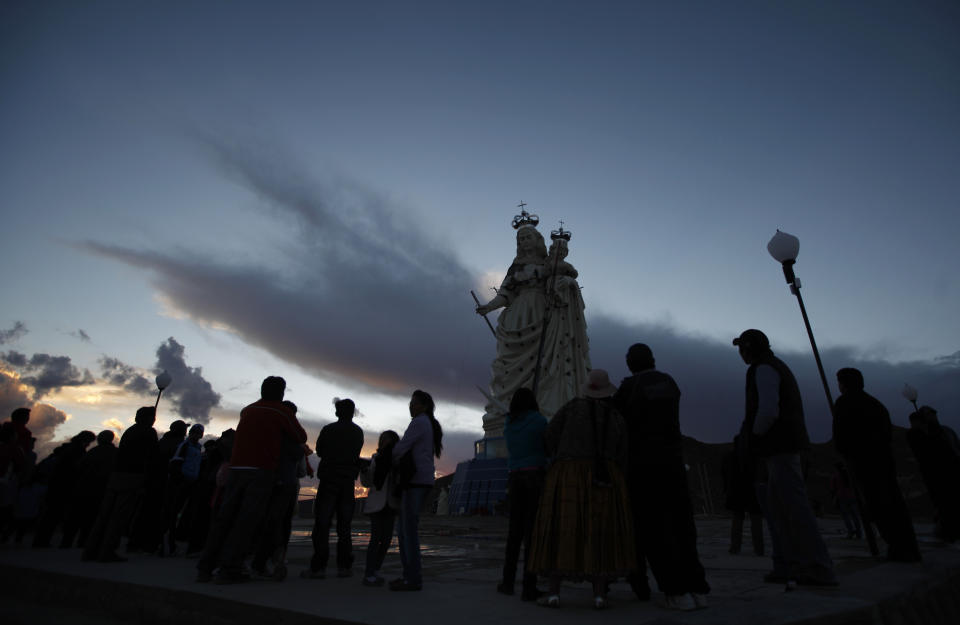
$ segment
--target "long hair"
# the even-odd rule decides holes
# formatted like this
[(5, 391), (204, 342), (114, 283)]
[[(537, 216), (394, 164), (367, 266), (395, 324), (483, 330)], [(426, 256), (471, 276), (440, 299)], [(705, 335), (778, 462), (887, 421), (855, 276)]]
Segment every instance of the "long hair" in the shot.
[(418, 400), (424, 407), (424, 411), (430, 419), (433, 431), (433, 445), (435, 457), (440, 458), (443, 447), (442, 442), (443, 432), (440, 424), (434, 415), (435, 408), (435, 404), (431, 395), (424, 391), (418, 389), (413, 392), (412, 396)]
[(535, 395), (531, 389), (524, 387), (520, 387), (514, 394), (511, 400), (509, 408), (508, 420), (512, 421), (517, 418), (522, 414), (528, 411), (539, 411), (539, 407)]
[(392, 449), (395, 444), (401, 439), (398, 433), (392, 430), (386, 430), (379, 435), (377, 453), (381, 454)]

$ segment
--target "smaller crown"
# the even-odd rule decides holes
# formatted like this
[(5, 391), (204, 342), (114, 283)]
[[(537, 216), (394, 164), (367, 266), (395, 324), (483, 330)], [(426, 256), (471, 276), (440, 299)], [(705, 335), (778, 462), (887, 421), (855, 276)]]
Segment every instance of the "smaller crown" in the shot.
[(511, 223), (514, 229), (518, 229), (527, 226), (536, 227), (539, 223), (539, 216), (531, 214), (527, 212), (522, 208), (525, 204), (521, 203), (521, 211), (520, 215), (515, 215)]
[(572, 234), (569, 230), (564, 230), (563, 225), (563, 221), (561, 220), (559, 229), (551, 231), (551, 240), (555, 241), (561, 239), (568, 242), (570, 241)]

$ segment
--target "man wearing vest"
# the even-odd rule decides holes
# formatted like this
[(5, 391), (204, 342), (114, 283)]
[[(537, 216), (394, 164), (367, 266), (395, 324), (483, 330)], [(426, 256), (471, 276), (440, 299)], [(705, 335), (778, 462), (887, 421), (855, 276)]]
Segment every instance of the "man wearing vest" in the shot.
[(764, 581), (806, 585), (832, 586), (837, 584), (832, 563), (808, 500), (801, 467), (800, 453), (809, 443), (798, 384), (788, 366), (772, 353), (767, 336), (759, 330), (749, 328), (733, 341), (748, 368), (746, 378), (746, 409), (741, 434), (750, 452), (758, 458), (762, 469), (766, 469), (766, 493), (760, 498), (768, 517), (773, 545), (774, 570)]

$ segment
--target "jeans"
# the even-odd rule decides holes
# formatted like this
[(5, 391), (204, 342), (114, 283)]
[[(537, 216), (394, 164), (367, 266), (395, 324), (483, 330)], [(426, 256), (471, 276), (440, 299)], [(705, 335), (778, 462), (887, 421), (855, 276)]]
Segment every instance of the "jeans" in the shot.
[(766, 458), (768, 477), (766, 499), (771, 521), (771, 535), (774, 540), (774, 550), (779, 546), (787, 572), (790, 577), (810, 576), (826, 580), (834, 580), (833, 565), (809, 503), (802, 473), (799, 454), (780, 454)]
[(431, 486), (412, 485), (404, 489), (401, 500), (401, 508), (398, 520), (398, 534), (399, 548), (403, 572), (403, 579), (409, 584), (418, 585), (422, 584), (422, 577), (420, 547), (418, 528), (420, 512), (427, 494), (431, 491)]
[(252, 568), (257, 571), (264, 571), (268, 559), (274, 558), (274, 564), (282, 563), (281, 557), (285, 550), (290, 535), (290, 525), (286, 521), (288, 517), (292, 515), (296, 499), (296, 483), (277, 483), (274, 488), (255, 550), (252, 562)]
[(215, 518), (203, 552), (196, 568), (202, 573), (210, 573), (219, 564), (222, 572), (235, 574), (241, 570), (243, 559), (265, 515), (275, 482), (275, 471), (262, 469), (230, 469), (224, 496)]
[(684, 466), (679, 458), (675, 462), (631, 466), (628, 476), (631, 504), (634, 515), (634, 533), (638, 571), (631, 581), (631, 585), (642, 587), (647, 585), (646, 568), (647, 563), (661, 591), (669, 596), (689, 593), (706, 594), (711, 591), (697, 549), (697, 534)]
[[(528, 563), (534, 525), (544, 481), (544, 471), (540, 469), (510, 472), (508, 485), (509, 523), (502, 582), (506, 586), (512, 589), (515, 582), (517, 565), (522, 542), (524, 553), (524, 567)], [(523, 591), (528, 594), (535, 593), (537, 577), (535, 573), (525, 572), (523, 576)]]
[(773, 566), (773, 574), (785, 577), (789, 574), (783, 557), (780, 538), (778, 531), (771, 513), (767, 497), (768, 490), (766, 481), (755, 483), (755, 489), (757, 498), (770, 535), (771, 555)]
[(343, 480), (325, 479), (319, 484), (315, 502), (315, 516), (312, 534), (313, 554), (310, 567), (313, 572), (325, 570), (329, 556), (329, 533), (333, 515), (337, 517), (336, 529), (337, 533), (337, 569), (350, 569), (353, 563), (351, 533), (352, 518), (355, 504), (353, 480)]
[(394, 510), (385, 504), (383, 509), (369, 515), (371, 524), (370, 537), (367, 549), (365, 568), (365, 577), (374, 577), (380, 569), (392, 541), (396, 515)]
[(115, 472), (110, 475), (97, 518), (84, 545), (83, 558), (87, 560), (97, 560), (115, 556), (123, 534), (127, 532), (128, 526), (140, 504), (143, 494), (144, 478), (142, 474)]

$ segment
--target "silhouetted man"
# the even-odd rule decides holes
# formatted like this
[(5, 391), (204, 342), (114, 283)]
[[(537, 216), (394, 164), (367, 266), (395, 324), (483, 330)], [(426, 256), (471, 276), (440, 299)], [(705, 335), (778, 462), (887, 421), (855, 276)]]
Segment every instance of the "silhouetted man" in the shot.
[(891, 424), (888, 411), (881, 402), (864, 391), (864, 380), (861, 372), (854, 368), (842, 368), (836, 374), (841, 395), (834, 404), (833, 436), (836, 449), (843, 457), (863, 497), (867, 519), (875, 523), (888, 548), (887, 559), (898, 561), (915, 562), (921, 559), (911, 519), (897, 481), (895, 461), (891, 447)]
[(960, 496), (957, 485), (960, 481), (960, 454), (957, 450), (957, 437), (953, 430), (939, 423), (936, 410), (929, 406), (922, 406), (909, 416), (911, 427), (907, 434), (907, 440), (919, 465), (928, 492), (937, 510), (937, 533), (944, 541), (953, 542), (960, 539)]
[(146, 477), (144, 500), (139, 511), (133, 536), (128, 546), (129, 551), (142, 550), (149, 553), (157, 552), (161, 556), (165, 553), (162, 539), (167, 514), (165, 508), (168, 477), (170, 461), (187, 434), (187, 424), (181, 420), (175, 420), (170, 425), (168, 430), (160, 438), (155, 452), (149, 461)]
[(802, 472), (800, 454), (809, 444), (799, 387), (792, 373), (785, 363), (774, 355), (765, 334), (757, 329), (748, 329), (732, 342), (738, 347), (741, 358), (747, 364), (745, 417), (740, 433), (751, 451), (766, 467), (766, 491), (761, 504), (767, 512), (773, 544), (774, 570), (764, 581), (794, 583), (809, 585), (837, 585), (832, 563), (808, 500)]
[(16, 431), (16, 439), (21, 449), (25, 451), (32, 448), (31, 439), (33, 438), (30, 430), (26, 427), (30, 417), (30, 409), (25, 407), (21, 407), (12, 411), (10, 419)]
[(156, 412), (154, 407), (146, 406), (137, 411), (134, 424), (123, 433), (118, 447), (113, 471), (110, 476), (96, 521), (85, 544), (82, 559), (109, 562), (126, 561), (115, 550), (142, 500), (148, 460), (155, 453), (158, 437), (154, 427)]
[(262, 382), (261, 399), (242, 410), (232, 450), (229, 473), (222, 502), (214, 520), (209, 537), (197, 566), (197, 582), (205, 582), (211, 579), (213, 570), (219, 565), (216, 583), (234, 583), (246, 581), (250, 578), (242, 569), (243, 559), (266, 512), (273, 490), (284, 437), (288, 436), (302, 444), (306, 442), (307, 435), (293, 414), (282, 403), (286, 384), (283, 378), (271, 375)]
[(313, 553), (309, 570), (303, 571), (302, 576), (309, 578), (323, 578), (329, 555), (329, 531), (333, 516), (337, 516), (337, 565), (339, 578), (352, 575), (352, 557), (351, 525), (354, 506), (354, 484), (359, 472), (359, 457), (364, 437), (362, 429), (352, 421), (355, 411), (354, 402), (348, 398), (335, 402), (337, 421), (322, 428), (317, 441), (316, 452), (321, 460), (316, 473), (319, 480), (314, 510), (315, 520), (312, 533)]
[(626, 362), (633, 376), (624, 379), (614, 397), (614, 404), (627, 422), (629, 458), (627, 479), (633, 511), (638, 574), (630, 580), (635, 594), (642, 600), (649, 599), (650, 591), (645, 573), (647, 561), (661, 591), (666, 595), (668, 606), (675, 609), (688, 610), (706, 606), (706, 595), (710, 590), (696, 547), (697, 536), (681, 448), (682, 440), (679, 421), (680, 390), (671, 376), (655, 369), (655, 359), (648, 345), (639, 343), (631, 346), (626, 355)]
[(110, 475), (113, 470), (117, 452), (117, 448), (113, 443), (116, 434), (111, 430), (103, 430), (96, 436), (97, 446), (85, 453), (78, 466), (76, 484), (71, 496), (71, 502), (67, 511), (60, 548), (70, 548), (77, 537), (78, 546), (82, 547), (96, 519)]
[(77, 479), (77, 469), (89, 445), (97, 438), (92, 431), (83, 430), (54, 451), (55, 461), (44, 502), (43, 511), (38, 520), (32, 547), (49, 547), (53, 532), (66, 516)]

